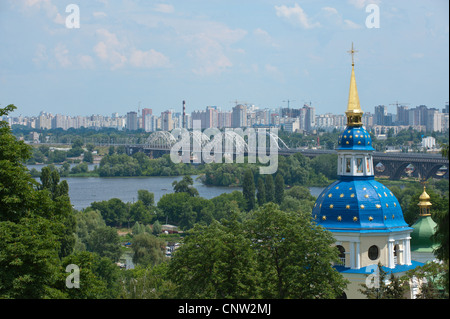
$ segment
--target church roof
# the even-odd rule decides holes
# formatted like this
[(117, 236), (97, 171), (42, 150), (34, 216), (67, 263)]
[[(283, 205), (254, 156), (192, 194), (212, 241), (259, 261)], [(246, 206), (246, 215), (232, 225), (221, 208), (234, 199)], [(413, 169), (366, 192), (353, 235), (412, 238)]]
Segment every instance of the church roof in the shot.
[[(333, 266), (338, 272), (346, 274), (360, 274), (367, 275), (371, 274), (375, 272), (378, 266), (377, 264), (373, 264), (368, 266), (359, 268), (357, 269), (353, 269), (349, 267), (341, 266)], [(411, 265), (400, 264), (396, 264), (394, 268), (390, 268), (385, 266), (382, 266), (383, 271), (385, 271), (387, 275), (398, 273), (405, 272), (409, 270), (414, 269), (417, 267), (425, 265), (424, 263), (412, 260), (411, 261)]]
[(312, 212), (312, 216), (317, 224), (321, 225), (331, 231), (362, 232), (392, 232), (410, 229), (404, 220), (402, 210), (397, 199), (391, 191), (385, 186), (379, 182), (375, 181), (373, 177), (349, 177), (341, 176), (339, 180), (333, 183), (324, 190), (319, 196), (315, 204)]
[(432, 219), (430, 215), (420, 216), (418, 220), (411, 226), (413, 230), (411, 234), (411, 239), (410, 243), (411, 247), (411, 251), (422, 252), (432, 252), (438, 246), (431, 237), (435, 234), (435, 230), (437, 225)]
[(372, 146), (372, 140), (370, 134), (361, 126), (347, 126), (343, 132), (340, 136), (338, 142), (338, 146), (337, 150), (351, 150), (370, 151), (374, 151), (374, 148)]

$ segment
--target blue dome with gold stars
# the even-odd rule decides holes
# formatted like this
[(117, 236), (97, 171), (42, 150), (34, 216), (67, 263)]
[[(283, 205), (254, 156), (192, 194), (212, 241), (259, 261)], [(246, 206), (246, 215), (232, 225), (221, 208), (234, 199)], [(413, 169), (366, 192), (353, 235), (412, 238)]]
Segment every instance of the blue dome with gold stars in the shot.
[(408, 226), (404, 219), (401, 207), (397, 199), (391, 191), (384, 185), (367, 176), (362, 177), (346, 176), (341, 176), (339, 180), (328, 186), (319, 196), (315, 204), (312, 212), (312, 216), (315, 222), (331, 231), (385, 232), (389, 232), (401, 230), (405, 230)]
[(370, 135), (362, 126), (358, 127), (347, 126), (343, 132), (340, 136), (338, 142), (338, 150), (353, 150), (370, 151), (374, 151), (372, 144), (372, 140)]

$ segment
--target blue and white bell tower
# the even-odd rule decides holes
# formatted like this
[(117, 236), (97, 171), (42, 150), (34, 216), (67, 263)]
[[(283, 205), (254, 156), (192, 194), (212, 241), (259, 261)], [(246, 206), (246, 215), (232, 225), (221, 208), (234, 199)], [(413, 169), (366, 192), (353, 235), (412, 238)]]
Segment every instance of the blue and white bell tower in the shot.
[(360, 106), (355, 77), (353, 56), (355, 52), (352, 45), (352, 68), (348, 104), (346, 113), (347, 119), (347, 126), (339, 138), (337, 151), (338, 155), (338, 180), (330, 185), (319, 195), (312, 212), (312, 216), (316, 223), (324, 227), (331, 232), (336, 240), (335, 244), (339, 250), (341, 263), (335, 267), (351, 282), (346, 293), (348, 298), (362, 298), (363, 296), (358, 290), (365, 281), (367, 275), (372, 273), (380, 262), (388, 272), (401, 274), (410, 269), (414, 268), (419, 264), (411, 260), (410, 245), (410, 234), (413, 229), (405, 222), (400, 204), (392, 192), (386, 187), (374, 179), (374, 171), (372, 155), (374, 150), (370, 135), (363, 126), (362, 121), (363, 113)]

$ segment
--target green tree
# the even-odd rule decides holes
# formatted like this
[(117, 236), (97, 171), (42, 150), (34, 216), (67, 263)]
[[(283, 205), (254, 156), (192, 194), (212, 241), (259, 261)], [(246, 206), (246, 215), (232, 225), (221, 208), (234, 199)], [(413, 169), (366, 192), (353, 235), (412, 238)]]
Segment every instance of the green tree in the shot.
[(164, 220), (161, 221), (165, 223), (174, 224), (179, 226), (184, 230), (192, 227), (196, 220), (196, 212), (192, 208), (190, 201), (191, 196), (185, 192), (178, 193), (172, 193), (163, 195), (158, 202), (157, 207), (162, 211), (162, 215)]
[[(56, 193), (52, 193), (47, 189), (42, 189), (36, 181), (32, 178), (24, 164), (31, 157), (31, 149), (22, 141), (18, 141), (12, 134), (7, 122), (0, 120), (0, 263), (0, 298), (49, 298), (61, 295), (54, 287), (58, 276), (60, 263), (59, 254), (64, 253), (61, 249), (61, 242), (64, 238), (66, 228), (65, 221), (59, 214), (57, 207), (59, 203), (54, 201)], [(17, 108), (12, 104), (0, 109), (0, 118)], [(65, 207), (60, 209), (65, 211)]]
[(108, 258), (99, 256), (98, 254), (90, 252), (77, 252), (64, 258), (62, 262), (62, 268), (65, 270), (68, 265), (74, 265), (78, 267), (79, 271), (79, 288), (67, 288), (66, 283), (68, 273), (63, 272), (59, 281), (57, 282), (60, 284), (58, 288), (66, 294), (71, 299), (106, 299), (117, 298), (119, 291), (119, 268)]
[(91, 151), (85, 151), (84, 153), (83, 160), (84, 162), (93, 163), (93, 155)]
[(172, 184), (175, 193), (186, 193), (193, 197), (199, 195), (198, 191), (193, 186), (193, 179), (189, 176), (184, 176), (182, 180), (180, 181), (174, 181)]
[(337, 261), (337, 250), (331, 246), (335, 241), (331, 233), (312, 222), (310, 212), (298, 212), (282, 211), (275, 203), (268, 203), (249, 214), (245, 227), (247, 236), (252, 242), (252, 246), (255, 250), (258, 262), (258, 269), (262, 277), (262, 298), (291, 298), (300, 299), (335, 298), (341, 295), (346, 286), (346, 282), (341, 275), (332, 266), (332, 262)]
[(261, 176), (258, 180), (257, 187), (257, 201), (259, 206), (262, 206), (266, 201), (266, 197), (264, 180)]
[(24, 217), (18, 222), (4, 221), (0, 221), (0, 269), (0, 298), (22, 299), (27, 298), (36, 299), (52, 297), (52, 288), (56, 283), (56, 278), (59, 272), (58, 266), (60, 262), (58, 255), (60, 245), (57, 237), (53, 232), (54, 223), (50, 223), (46, 218), (35, 216), (31, 217)]
[(121, 254), (120, 245), (120, 239), (117, 233), (117, 230), (113, 228), (108, 226), (100, 227), (93, 230), (89, 236), (87, 243), (87, 250), (96, 253), (100, 256), (109, 258), (112, 262), (117, 262)]
[(153, 223), (152, 228), (152, 234), (156, 236), (161, 233), (162, 229), (162, 227), (158, 220), (157, 220)]
[(138, 190), (138, 200), (143, 202), (143, 204), (147, 207), (153, 206), (154, 204), (154, 194), (152, 193), (147, 190)]
[(95, 202), (91, 203), (90, 207), (94, 210), (98, 210), (101, 214), (107, 226), (117, 227), (121, 227), (123, 224), (128, 222), (128, 218), (129, 212), (127, 205), (117, 198), (113, 198), (107, 201)]
[(281, 174), (277, 174), (275, 180), (275, 195), (274, 197), (275, 203), (280, 204), (282, 203), (284, 195), (284, 187), (285, 189), (284, 179), (282, 175)]
[(258, 282), (260, 275), (257, 271), (255, 255), (251, 245), (250, 239), (246, 238), (244, 229), (237, 219), (237, 214), (232, 214), (229, 221), (225, 220), (221, 223), (214, 221), (208, 226), (196, 225), (191, 229), (182, 246), (176, 250), (169, 265), (170, 278), (176, 286), (175, 292), (177, 298), (258, 298), (260, 289)]
[(265, 184), (266, 188), (265, 192), (266, 198), (266, 202), (273, 202), (275, 199), (275, 188), (273, 179), (272, 175), (267, 175), (265, 178)]
[(163, 263), (150, 267), (138, 267), (123, 272), (120, 280), (121, 286), (120, 299), (159, 299), (174, 298), (176, 286), (171, 282), (169, 273), (168, 272), (168, 263)]
[(242, 183), (243, 189), (243, 193), (246, 203), (246, 210), (248, 211), (252, 210), (255, 206), (255, 186), (253, 172), (249, 169), (247, 169), (244, 174), (243, 185)]
[(148, 233), (144, 232), (137, 235), (133, 237), (132, 244), (133, 254), (133, 263), (138, 264), (145, 267), (149, 265), (153, 266), (161, 263), (164, 259), (165, 242), (162, 240)]

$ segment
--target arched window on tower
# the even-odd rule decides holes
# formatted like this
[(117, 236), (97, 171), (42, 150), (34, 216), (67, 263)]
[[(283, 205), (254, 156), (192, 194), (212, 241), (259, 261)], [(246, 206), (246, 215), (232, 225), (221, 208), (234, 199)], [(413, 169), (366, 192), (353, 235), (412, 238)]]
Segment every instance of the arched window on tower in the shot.
[(343, 246), (339, 245), (336, 246), (339, 252), (339, 265), (341, 266), (345, 266), (345, 248)]

